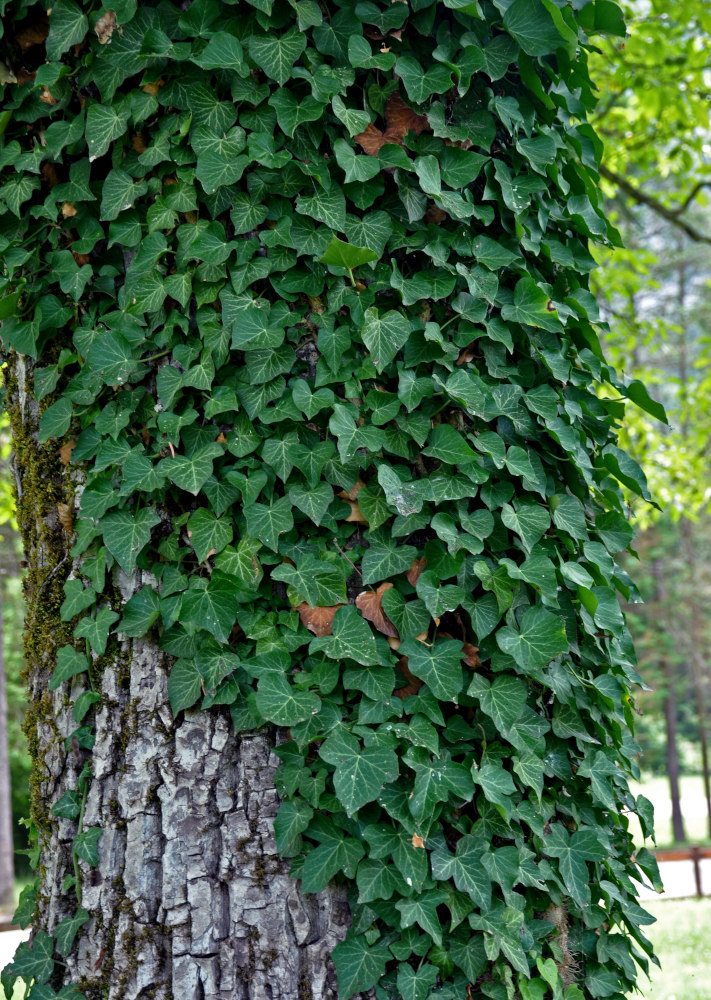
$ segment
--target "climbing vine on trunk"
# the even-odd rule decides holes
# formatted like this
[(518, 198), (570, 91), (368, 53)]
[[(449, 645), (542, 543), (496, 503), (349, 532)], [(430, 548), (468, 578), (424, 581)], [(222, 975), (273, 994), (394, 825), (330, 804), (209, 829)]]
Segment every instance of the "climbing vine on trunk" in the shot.
[(76, 823), (76, 912), (24, 950), (2, 976), (9, 997), (18, 974), (35, 981), (29, 997), (48, 997), (54, 956), (67, 956), (90, 911), (82, 907), (82, 878), (102, 852), (101, 828), (84, 823), (102, 659), (112, 638), (152, 636), (170, 660), (169, 696), (175, 716), (230, 706), (235, 737), (277, 726), (277, 845), (305, 894), (336, 881), (348, 886), (353, 927), (333, 952), (342, 1000), (364, 991), (402, 1000), (622, 998), (652, 954), (632, 878), (659, 880), (652, 854), (634, 847), (627, 817), (635, 811), (651, 836), (651, 805), (628, 790), (640, 750), (632, 739), (634, 654), (616, 596), (633, 588), (614, 558), (632, 542), (625, 493), (649, 497), (642, 470), (615, 444), (626, 398), (661, 416), (640, 383), (625, 384), (606, 363), (597, 340), (597, 306), (589, 291), (590, 242), (617, 243), (598, 196), (600, 141), (584, 119), (596, 101), (586, 59), (596, 31), (625, 35), (620, 10), (609, 0), (413, 0), (409, 3), (294, 0), (120, 2), (103, 8), (56, 0), (48, 16), (35, 4), (4, 1), (1, 226), (3, 259), (2, 339), (7, 355), (22, 355), (32, 381), (12, 391), (40, 401), (39, 439), (57, 451), (76, 484), (76, 523), (69, 502), (57, 511), (64, 530), (75, 533), (60, 616), (68, 628), (49, 687), (72, 691), (76, 749), (87, 762), (53, 814)]

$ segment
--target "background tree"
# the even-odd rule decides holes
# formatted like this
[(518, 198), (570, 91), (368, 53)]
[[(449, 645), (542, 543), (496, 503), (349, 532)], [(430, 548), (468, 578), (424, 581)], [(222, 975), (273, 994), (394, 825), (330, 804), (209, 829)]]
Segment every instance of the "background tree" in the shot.
[(35, 935), (2, 978), (8, 992), (18, 974), (35, 981), (29, 995), (107, 997), (332, 997), (346, 997), (374, 990), (378, 997), (590, 998), (625, 994), (652, 953), (631, 877), (659, 878), (649, 850), (633, 851), (629, 812), (651, 833), (650, 803), (628, 791), (639, 751), (631, 736), (634, 655), (615, 592), (632, 592), (615, 558), (631, 541), (622, 487), (648, 498), (644, 474), (615, 444), (623, 394), (659, 416), (661, 409), (638, 383), (625, 386), (603, 360), (589, 285), (589, 240), (617, 241), (600, 205), (598, 139), (584, 118), (596, 101), (587, 73), (588, 34), (625, 32), (618, 6), (606, 0), (560, 8), (549, 0), (388, 4), (193, 3), (186, 10), (165, 2), (84, 11), (71, 0), (57, 0), (48, 18), (23, 2), (5, 4), (6, 101), (2, 230), (6, 276), (2, 332), (18, 474), (18, 518), (29, 563), (27, 637), (38, 883), (24, 898), (19, 916), (34, 919)]

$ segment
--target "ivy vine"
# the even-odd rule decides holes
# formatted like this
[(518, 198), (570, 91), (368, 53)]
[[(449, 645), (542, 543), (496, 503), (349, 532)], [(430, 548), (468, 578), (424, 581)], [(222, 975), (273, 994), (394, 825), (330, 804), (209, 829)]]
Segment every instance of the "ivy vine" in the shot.
[[(625, 35), (620, 10), (611, 0), (409, 0), (275, 0), (115, 3), (110, 7), (55, 0), (49, 15), (28, 0), (1, 0), (3, 74), (0, 218), (2, 343), (25, 357), (35, 400), (41, 401), (40, 441), (55, 440), (84, 483), (61, 619), (73, 623), (74, 640), (59, 651), (52, 687), (85, 676), (70, 744), (90, 754), (93, 714), (102, 697), (88, 680), (111, 635), (152, 636), (173, 659), (169, 691), (174, 714), (229, 705), (236, 735), (270, 725), (287, 730), (279, 747), (277, 845), (306, 893), (345, 879), (350, 891), (353, 928), (333, 953), (342, 1000), (375, 985), (379, 999), (622, 1000), (653, 955), (633, 879), (659, 880), (653, 855), (632, 843), (630, 813), (652, 834), (651, 804), (627, 788), (638, 772), (631, 690), (640, 680), (616, 591), (629, 598), (634, 587), (615, 559), (632, 541), (626, 497), (649, 498), (642, 470), (615, 444), (626, 398), (663, 417), (639, 383), (626, 384), (602, 357), (598, 308), (588, 288), (592, 243), (618, 244), (597, 190), (601, 142), (584, 119), (596, 100), (586, 61), (596, 31)], [(81, 907), (81, 864), (97, 864), (101, 830), (81, 828), (91, 762), (53, 813), (76, 822), (76, 914), (23, 947), (1, 978), (9, 998), (18, 975), (32, 981), (31, 1000), (76, 996), (71, 986), (50, 990), (55, 952), (66, 956), (89, 913)], [(109, 578), (142, 572), (145, 585), (118, 611), (109, 599)], [(34, 904), (29, 890), (19, 916), (29, 922)]]

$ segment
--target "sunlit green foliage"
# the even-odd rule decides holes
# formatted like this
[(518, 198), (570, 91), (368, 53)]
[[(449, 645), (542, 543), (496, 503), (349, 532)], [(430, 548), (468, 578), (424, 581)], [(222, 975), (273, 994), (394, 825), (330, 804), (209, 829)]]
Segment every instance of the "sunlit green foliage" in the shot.
[[(597, 102), (586, 70), (589, 35), (625, 33), (619, 8), (608, 0), (562, 5), (546, 0), (373, 3), (194, 3), (186, 10), (164, 1), (85, 12), (71, 0), (56, 0), (36, 55), (37, 75), (7, 87), (1, 234), (6, 266), (3, 342), (28, 358), (43, 440), (55, 440), (85, 480), (73, 554), (82, 564), (65, 589), (64, 620), (75, 622), (74, 642), (60, 650), (52, 688), (84, 674), (112, 633), (153, 636), (173, 659), (169, 693), (174, 713), (229, 705), (236, 734), (272, 724), (290, 729), (279, 748), (277, 843), (307, 893), (337, 879), (348, 883), (354, 927), (334, 953), (342, 1000), (377, 984), (378, 998), (621, 999), (652, 952), (631, 878), (659, 879), (649, 851), (634, 853), (627, 815), (636, 810), (650, 833), (650, 804), (630, 794), (626, 779), (638, 771), (630, 690), (639, 680), (616, 593), (631, 589), (614, 558), (632, 539), (623, 490), (647, 499), (645, 475), (615, 442), (625, 396), (659, 415), (640, 383), (622, 384), (599, 348), (588, 242), (617, 243), (599, 192), (600, 141), (584, 118)], [(52, 973), (52, 939), (42, 932), (5, 975), (8, 990), (21, 971), (45, 982)], [(144, 585), (117, 615), (105, 593), (106, 573), (145, 571)], [(65, 955), (86, 915), (81, 908), (54, 931), (56, 949)], [(101, 831), (94, 827), (74, 838), (77, 858), (95, 865)], [(54, 805), (54, 815), (81, 822), (82, 786)], [(31, 10), (18, 1), (3, 5), (10, 44)], [(82, 694), (73, 713), (88, 750), (94, 705)]]

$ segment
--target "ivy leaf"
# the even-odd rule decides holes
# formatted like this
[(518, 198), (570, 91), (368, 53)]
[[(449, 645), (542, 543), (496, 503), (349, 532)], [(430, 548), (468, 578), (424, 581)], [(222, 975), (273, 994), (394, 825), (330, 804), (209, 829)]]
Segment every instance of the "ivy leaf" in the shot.
[(397, 977), (397, 987), (402, 996), (402, 1000), (427, 1000), (431, 995), (431, 990), (437, 982), (438, 970), (434, 965), (426, 964), (420, 965), (416, 970), (406, 963), (399, 966)]
[(600, 843), (594, 829), (585, 829), (569, 834), (559, 822), (552, 825), (550, 834), (544, 839), (542, 849), (544, 854), (558, 859), (560, 873), (566, 888), (578, 906), (587, 906), (590, 901), (590, 874), (586, 862), (603, 860), (606, 856), (606, 851)]
[(236, 618), (236, 613), (238, 604), (236, 594), (238, 589), (230, 577), (220, 571), (214, 571), (208, 583), (202, 579), (192, 580), (190, 588), (183, 596), (179, 621), (207, 630), (220, 642), (227, 642)]
[(431, 647), (414, 639), (407, 639), (399, 648), (398, 653), (408, 657), (408, 668), (413, 675), (426, 683), (436, 697), (444, 701), (456, 702), (463, 686), (462, 651), (461, 643), (451, 640), (438, 640)]
[(35, 932), (31, 942), (25, 941), (19, 945), (10, 968), (15, 976), (21, 977), (28, 983), (34, 979), (38, 984), (45, 984), (50, 978), (54, 969), (54, 939), (42, 929)]
[(441, 890), (428, 890), (409, 900), (400, 900), (395, 903), (396, 909), (400, 911), (401, 917), (400, 923), (403, 930), (416, 924), (430, 936), (436, 945), (442, 945), (442, 928), (436, 908), (447, 900), (447, 894)]
[(550, 14), (539, 0), (516, 0), (504, 13), (504, 25), (509, 34), (518, 42), (524, 52), (534, 56), (543, 56), (553, 52), (564, 44), (564, 40), (559, 33)]
[(89, 669), (86, 655), (79, 653), (72, 646), (66, 645), (57, 650), (57, 662), (51, 679), (49, 685), (49, 690), (55, 690), (65, 681)]
[(332, 230), (338, 232), (343, 232), (346, 224), (346, 204), (345, 197), (342, 191), (334, 186), (329, 192), (318, 190), (311, 196), (301, 195), (296, 198), (296, 211), (324, 223)]
[(109, 551), (115, 558), (125, 573), (130, 574), (135, 570), (139, 554), (149, 542), (152, 528), (160, 522), (160, 518), (155, 511), (144, 508), (133, 514), (128, 508), (107, 514), (102, 520), (101, 525), (104, 543)]
[(333, 619), (332, 628), (332, 635), (314, 639), (309, 647), (312, 652), (323, 651), (333, 659), (350, 659), (365, 666), (376, 665), (379, 659), (373, 632), (352, 604), (338, 609)]
[(123, 607), (123, 615), (118, 631), (130, 637), (137, 637), (146, 635), (152, 625), (158, 617), (160, 612), (160, 598), (153, 588), (146, 585), (130, 598)]
[(88, 19), (79, 6), (71, 0), (58, 0), (52, 6), (49, 21), (50, 30), (46, 42), (46, 53), (48, 61), (56, 61), (73, 45), (78, 44), (82, 42), (88, 30)]
[(103, 829), (98, 827), (92, 827), (75, 836), (72, 844), (73, 850), (77, 857), (84, 861), (92, 867), (96, 867), (99, 861), (98, 856), (98, 844), (103, 833)]
[(62, 818), (73, 820), (77, 819), (81, 811), (81, 802), (82, 796), (75, 789), (68, 789), (55, 803), (52, 808), (52, 815)]
[(372, 358), (378, 372), (382, 372), (385, 367), (392, 361), (399, 350), (406, 344), (411, 333), (410, 323), (406, 316), (399, 312), (391, 310), (381, 315), (379, 309), (370, 306), (365, 313), (365, 321), (361, 332), (363, 340)]
[(172, 666), (168, 680), (168, 694), (173, 715), (176, 716), (181, 711), (191, 707), (199, 700), (202, 690), (202, 681), (201, 676), (194, 661), (185, 659), (178, 659)]
[(379, 981), (384, 974), (391, 956), (385, 944), (381, 942), (369, 946), (364, 936), (358, 935), (348, 938), (336, 946), (330, 956), (337, 970), (339, 991), (339, 1000), (348, 1000), (356, 994), (367, 992)]
[(190, 518), (187, 525), (189, 537), (197, 558), (199, 562), (203, 562), (211, 555), (219, 553), (232, 541), (233, 531), (231, 523), (226, 518), (218, 518), (210, 511), (204, 508), (199, 508)]
[(491, 685), (486, 679), (479, 675), (475, 675), (469, 688), (467, 694), (478, 698), (481, 708), (494, 722), (499, 732), (505, 733), (514, 725), (521, 715), (527, 700), (527, 689), (524, 683), (516, 677), (504, 675), (495, 678)]
[(219, 445), (215, 445), (216, 450), (211, 450), (189, 457), (181, 455), (163, 459), (158, 466), (158, 470), (165, 475), (178, 487), (190, 493), (194, 496), (198, 495), (213, 472), (213, 460), (216, 454), (222, 454), (222, 450)]
[(292, 857), (300, 851), (302, 843), (301, 835), (308, 827), (310, 822), (314, 815), (313, 809), (302, 799), (282, 802), (274, 822), (274, 832), (279, 853), (284, 857)]
[(535, 671), (569, 649), (563, 620), (558, 616), (538, 606), (526, 610), (521, 620), (520, 631), (508, 625), (500, 629), (496, 634), (497, 643), (502, 651), (509, 654), (524, 671)]
[(251, 537), (256, 538), (273, 551), (278, 551), (278, 542), (279, 536), (291, 530), (294, 525), (290, 498), (283, 497), (268, 505), (257, 503), (252, 504), (245, 509), (245, 514), (248, 532)]
[(280, 86), (284, 86), (291, 77), (293, 65), (303, 52), (306, 47), (306, 38), (302, 32), (294, 28), (282, 34), (274, 32), (264, 36), (252, 35), (249, 39), (249, 54), (254, 61), (270, 78), (275, 80)]
[(508, 816), (510, 805), (510, 796), (516, 792), (516, 786), (510, 773), (499, 764), (487, 763), (478, 768), (474, 768), (472, 772), (474, 779), (481, 787), (486, 798), (491, 802), (502, 807)]
[(319, 756), (327, 762), (335, 765), (334, 787), (339, 800), (349, 817), (364, 805), (377, 799), (385, 785), (394, 781), (398, 774), (398, 759), (392, 750), (376, 746), (362, 747), (357, 739), (346, 731), (342, 731), (324, 741), (319, 750)]
[(54, 930), (54, 937), (56, 941), (56, 948), (60, 955), (67, 957), (71, 949), (78, 930), (90, 919), (90, 915), (86, 909), (80, 907), (73, 915), (65, 918), (57, 924)]
[[(561, 326), (555, 305), (544, 290), (540, 288), (532, 278), (526, 277), (519, 279), (514, 289), (514, 297), (513, 304), (507, 304), (502, 307), (501, 315), (504, 321), (539, 327), (552, 332), (560, 331)], [(522, 3), (527, 4), (533, 0), (517, 0), (517, 4)]]
[(88, 640), (93, 651), (101, 656), (105, 653), (110, 629), (112, 624), (120, 618), (118, 614), (108, 607), (103, 607), (98, 612), (95, 618), (88, 616), (81, 618), (74, 630), (74, 637), (79, 638), (84, 638)]
[(361, 265), (378, 259), (378, 254), (366, 247), (354, 246), (337, 238), (333, 237), (325, 252), (319, 259), (320, 263), (346, 268), (350, 270)]
[(321, 482), (312, 488), (298, 486), (292, 487), (289, 491), (288, 496), (291, 503), (313, 521), (316, 525), (320, 525), (333, 500), (333, 491), (328, 483)]
[(491, 880), (482, 863), (483, 848), (480, 840), (472, 836), (462, 836), (457, 842), (456, 854), (452, 855), (443, 845), (434, 850), (431, 855), (432, 874), (439, 882), (452, 879), (458, 890), (467, 893), (481, 910), (488, 910), (491, 902)]
[(302, 123), (319, 120), (323, 113), (324, 105), (309, 94), (299, 102), (295, 96), (285, 88), (276, 91), (270, 98), (268, 103), (275, 109), (279, 126), (289, 137), (293, 138), (296, 130)]
[(317, 695), (311, 692), (297, 690), (282, 673), (268, 673), (259, 680), (256, 700), (257, 708), (264, 718), (279, 726), (292, 726), (309, 718), (319, 710), (321, 703)]
[(319, 842), (319, 846), (309, 851), (301, 871), (302, 890), (306, 892), (320, 892), (339, 871), (345, 872), (349, 877), (353, 877), (358, 863), (365, 853), (361, 842), (350, 836), (331, 822), (309, 831)]
[(39, 428), (39, 442), (45, 442), (50, 439), (63, 437), (69, 428), (71, 422), (73, 410), (72, 400), (65, 396), (62, 396), (41, 414)]
[(95, 159), (105, 154), (113, 141), (125, 133), (130, 115), (130, 109), (108, 104), (91, 104), (87, 112), (86, 127), (86, 138), (91, 158)]

